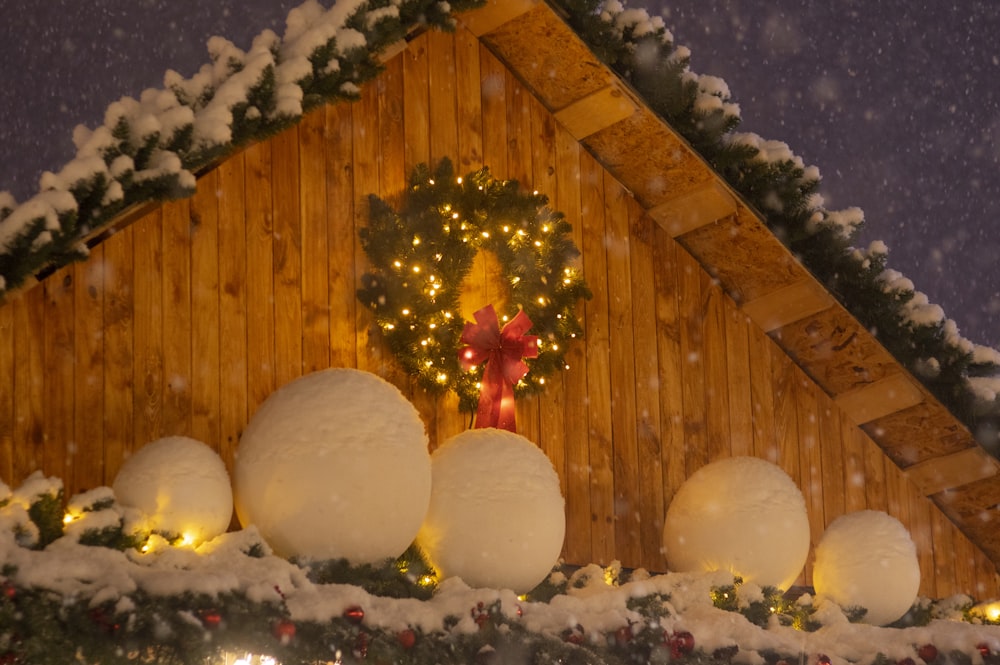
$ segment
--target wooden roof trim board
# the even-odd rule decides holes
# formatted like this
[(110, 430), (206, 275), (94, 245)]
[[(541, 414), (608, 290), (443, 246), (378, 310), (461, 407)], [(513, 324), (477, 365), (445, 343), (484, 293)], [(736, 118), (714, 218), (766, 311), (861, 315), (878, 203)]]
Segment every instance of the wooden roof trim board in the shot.
[[(677, 134), (640, 100), (632, 113), (620, 101), (634, 102), (636, 95), (612, 92), (629, 87), (597, 59), (551, 6), (538, 0), (490, 1), (487, 7), (460, 17), (481, 40), (636, 198), (651, 216), (714, 276), (755, 324), (767, 332), (885, 451), (888, 456), (967, 533), (976, 535), (976, 541), (996, 561), (1000, 561), (1000, 537), (983, 533), (984, 513), (1000, 521), (1000, 465), (980, 448), (971, 433), (889, 354), (882, 345), (803, 267), (742, 198)], [(955, 497), (963, 497), (962, 510), (954, 508)], [(991, 505), (980, 505), (982, 497), (990, 497)], [(589, 114), (608, 114), (602, 118), (585, 118)]]

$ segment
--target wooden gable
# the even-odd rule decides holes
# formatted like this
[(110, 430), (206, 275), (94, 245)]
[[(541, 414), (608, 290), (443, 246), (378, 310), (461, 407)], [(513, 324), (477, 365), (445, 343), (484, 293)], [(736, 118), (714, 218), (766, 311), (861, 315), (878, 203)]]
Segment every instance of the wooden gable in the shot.
[[(707, 462), (734, 455), (753, 455), (777, 462), (802, 488), (809, 509), (813, 545), (833, 518), (858, 509), (886, 510), (907, 525), (918, 547), (925, 595), (997, 596), (995, 536), (970, 524), (985, 490), (968, 490), (997, 471), (970, 437), (794, 259), (758, 218), (688, 146), (597, 61), (548, 5), (527, 1), (495, 3), (467, 16), (454, 35), (432, 32), (416, 35), (354, 103), (322, 107), (282, 134), (246, 148), (200, 176), (195, 197), (152, 207), (122, 220), (85, 263), (59, 270), (0, 309), (0, 476), (16, 483), (37, 469), (65, 479), (68, 494), (111, 482), (124, 459), (142, 444), (162, 436), (184, 433), (213, 445), (230, 466), (242, 429), (259, 404), (276, 388), (307, 372), (337, 365), (369, 370), (393, 382), (418, 406), (434, 445), (468, 426), (453, 397), (431, 399), (399, 370), (354, 292), (367, 265), (357, 234), (367, 223), (369, 193), (399, 204), (410, 169), (448, 156), (462, 173), (487, 164), (493, 173), (545, 193), (572, 223), (584, 273), (594, 295), (580, 311), (587, 335), (569, 352), (569, 367), (542, 396), (518, 403), (518, 430), (545, 450), (559, 473), (567, 506), (566, 560), (666, 570), (660, 544), (665, 507), (684, 480)], [(482, 255), (466, 288), (470, 302), (485, 304), (499, 296), (496, 267)], [(799, 582), (811, 583), (810, 564)]]

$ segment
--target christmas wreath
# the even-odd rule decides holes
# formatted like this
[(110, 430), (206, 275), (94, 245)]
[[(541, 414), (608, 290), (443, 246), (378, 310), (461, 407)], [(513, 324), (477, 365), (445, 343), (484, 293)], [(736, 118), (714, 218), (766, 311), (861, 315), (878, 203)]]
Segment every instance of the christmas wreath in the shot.
[[(508, 295), (508, 310), (496, 313), (501, 322), (530, 320), (532, 335), (537, 338), (537, 356), (526, 358), (527, 371), (513, 386), (514, 396), (542, 391), (547, 377), (566, 366), (565, 355), (569, 342), (583, 332), (575, 311), (580, 298), (591, 297), (578, 266), (572, 262), (580, 253), (569, 235), (571, 227), (562, 214), (548, 208), (545, 194), (521, 192), (517, 181), (495, 179), (487, 168), (456, 178), (451, 162), (445, 158), (432, 173), (428, 165), (418, 165), (411, 175), (403, 207), (399, 213), (377, 196), (370, 195), (370, 224), (359, 232), (361, 243), (370, 261), (370, 271), (364, 274), (357, 297), (375, 313), (376, 323), (398, 361), (428, 391), (439, 394), (452, 389), (458, 396), (462, 412), (476, 412), (484, 370), (483, 364), (463, 363), (460, 354), (466, 325), (459, 312), (462, 285), (479, 251), (493, 252), (500, 266)], [(479, 323), (494, 310), (489, 305), (475, 314)]]

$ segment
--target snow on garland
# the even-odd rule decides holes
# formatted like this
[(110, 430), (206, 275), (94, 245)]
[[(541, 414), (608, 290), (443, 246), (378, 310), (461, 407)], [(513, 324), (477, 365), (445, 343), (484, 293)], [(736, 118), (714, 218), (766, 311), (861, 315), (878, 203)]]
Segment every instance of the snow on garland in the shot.
[[(450, 29), (454, 14), (481, 5), (483, 0), (341, 0), (328, 10), (311, 0), (290, 12), (284, 38), (265, 30), (246, 53), (220, 37), (209, 41), (210, 62), (188, 81), (168, 71), (163, 90), (146, 90), (138, 101), (127, 97), (109, 107), (103, 126), (93, 131), (78, 127), (74, 135), (78, 155), (57, 174), (44, 174), (40, 194), (19, 205), (8, 192), (0, 192), (0, 296), (20, 286), (33, 275), (87, 257), (84, 239), (132, 203), (190, 195), (194, 187), (194, 172), (249, 141), (262, 139), (295, 122), (305, 110), (325, 102), (353, 98), (362, 83), (378, 73), (377, 53), (420, 24)], [(768, 225), (866, 327), (970, 429), (985, 449), (1000, 457), (1000, 353), (962, 338), (954, 322), (906, 280), (886, 267), (887, 248), (879, 241), (864, 249), (850, 246), (864, 218), (860, 210), (828, 211), (818, 193), (820, 175), (780, 142), (735, 132), (740, 112), (723, 80), (690, 71), (690, 50), (676, 44), (661, 19), (641, 9), (626, 9), (619, 0), (552, 0), (564, 9), (571, 25), (594, 52), (624, 79), (743, 195), (765, 216)]]
[(936, 602), (921, 600), (895, 627), (883, 628), (851, 623), (858, 613), (806, 595), (795, 597), (735, 579), (728, 573), (650, 575), (644, 571), (624, 572), (618, 564), (556, 570), (538, 587), (522, 598), (510, 591), (470, 588), (455, 577), (436, 586), (433, 573), (413, 548), (393, 562), (352, 567), (342, 561), (289, 561), (273, 555), (253, 528), (229, 533), (196, 547), (171, 545), (163, 535), (143, 532), (136, 511), (120, 506), (111, 488), (100, 487), (70, 499), (64, 513), (61, 481), (36, 473), (14, 492), (0, 482), (0, 663), (36, 665), (146, 663), (193, 665), (221, 662), (226, 652), (266, 654), (287, 665), (382, 662), (447, 665), (514, 662), (529, 665), (564, 663), (622, 665), (629, 663), (790, 663), (870, 665), (1000, 663), (1000, 612), (963, 595)]
[(103, 125), (94, 131), (78, 125), (73, 135), (78, 155), (58, 173), (44, 173), (39, 194), (19, 205), (8, 192), (0, 193), (0, 296), (20, 286), (33, 275), (87, 257), (83, 240), (132, 203), (192, 196), (195, 186), (195, 172), (252, 140), (260, 140), (293, 124), (308, 110), (328, 101), (356, 99), (361, 85), (382, 71), (377, 55), (421, 25), (453, 30), (455, 13), (482, 5), (483, 0), (340, 0), (327, 10), (314, 0), (308, 0), (288, 14), (284, 38), (267, 29), (256, 38), (246, 53), (224, 38), (214, 37), (207, 42), (211, 60), (189, 79), (169, 70), (164, 77), (164, 89), (146, 89), (138, 100), (126, 96), (108, 107)]
[(765, 222), (855, 317), (876, 334), (880, 342), (968, 427), (980, 443), (995, 456), (1000, 456), (1000, 353), (962, 338), (954, 321), (897, 272), (886, 268), (887, 246), (877, 241), (864, 250), (850, 246), (864, 221), (861, 210), (827, 211), (818, 190), (821, 175), (816, 167), (808, 166), (781, 141), (769, 141), (751, 133), (736, 133), (740, 108), (730, 100), (730, 89), (716, 77), (695, 74), (689, 69), (690, 50), (676, 44), (659, 17), (650, 17), (644, 9), (627, 9), (619, 0), (553, 0), (566, 10), (570, 25), (603, 61), (633, 86), (656, 112), (679, 131), (710, 164), (764, 216)]
[(572, 262), (580, 254), (569, 234), (571, 227), (562, 214), (546, 207), (546, 195), (521, 193), (517, 181), (497, 181), (487, 168), (456, 178), (451, 162), (444, 158), (431, 173), (427, 165), (419, 165), (411, 175), (404, 205), (399, 213), (375, 195), (370, 196), (370, 224), (361, 231), (361, 243), (371, 263), (371, 271), (364, 275), (357, 297), (375, 313), (376, 321), (392, 352), (408, 372), (433, 394), (451, 389), (459, 395), (459, 408), (466, 413), (477, 410), (484, 367), (464, 372), (458, 357), (464, 324), (460, 311), (461, 287), (479, 250), (492, 252), (498, 259), (509, 294), (508, 312), (498, 312), (504, 322), (522, 310), (532, 322), (531, 332), (538, 337), (538, 357), (527, 360), (529, 371), (515, 386), (515, 396), (541, 391), (547, 378), (565, 366), (565, 354), (572, 339), (583, 334), (575, 311), (580, 298), (591, 297), (580, 271)]

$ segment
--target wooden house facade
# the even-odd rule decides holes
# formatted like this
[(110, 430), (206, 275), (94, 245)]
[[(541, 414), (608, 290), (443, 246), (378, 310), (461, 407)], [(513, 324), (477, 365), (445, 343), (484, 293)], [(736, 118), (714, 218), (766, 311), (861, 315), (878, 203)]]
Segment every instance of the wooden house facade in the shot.
[[(144, 207), (120, 219), (87, 261), (57, 271), (0, 306), (0, 477), (14, 485), (37, 469), (64, 479), (69, 494), (111, 482), (124, 459), (145, 443), (166, 435), (188, 435), (212, 445), (231, 466), (241, 432), (258, 406), (272, 391), (304, 373), (329, 367), (358, 367), (395, 383), (418, 407), (434, 445), (468, 426), (453, 397), (429, 398), (397, 365), (355, 292), (367, 263), (357, 232), (367, 224), (369, 193), (399, 205), (412, 167), (450, 157), (460, 174), (487, 165), (495, 175), (546, 194), (570, 222), (592, 298), (580, 307), (586, 335), (568, 352), (569, 365), (541, 396), (518, 402), (518, 431), (544, 449), (559, 473), (568, 512), (564, 559), (666, 570), (660, 535), (669, 500), (688, 476), (711, 460), (749, 454), (776, 462), (795, 480), (807, 500), (813, 545), (836, 516), (862, 509), (885, 510), (906, 524), (918, 548), (924, 596), (998, 596), (998, 548), (989, 534), (995, 464), (974, 441), (794, 259), (756, 216), (676, 135), (602, 65), (544, 2), (495, 3), (465, 17), (454, 34), (425, 31), (385, 61), (385, 70), (354, 103), (323, 106), (280, 135), (247, 147), (201, 175), (193, 198)], [(469, 310), (502, 297), (502, 281), (490, 256), (480, 255), (465, 289)], [(812, 582), (809, 563), (799, 583)]]

